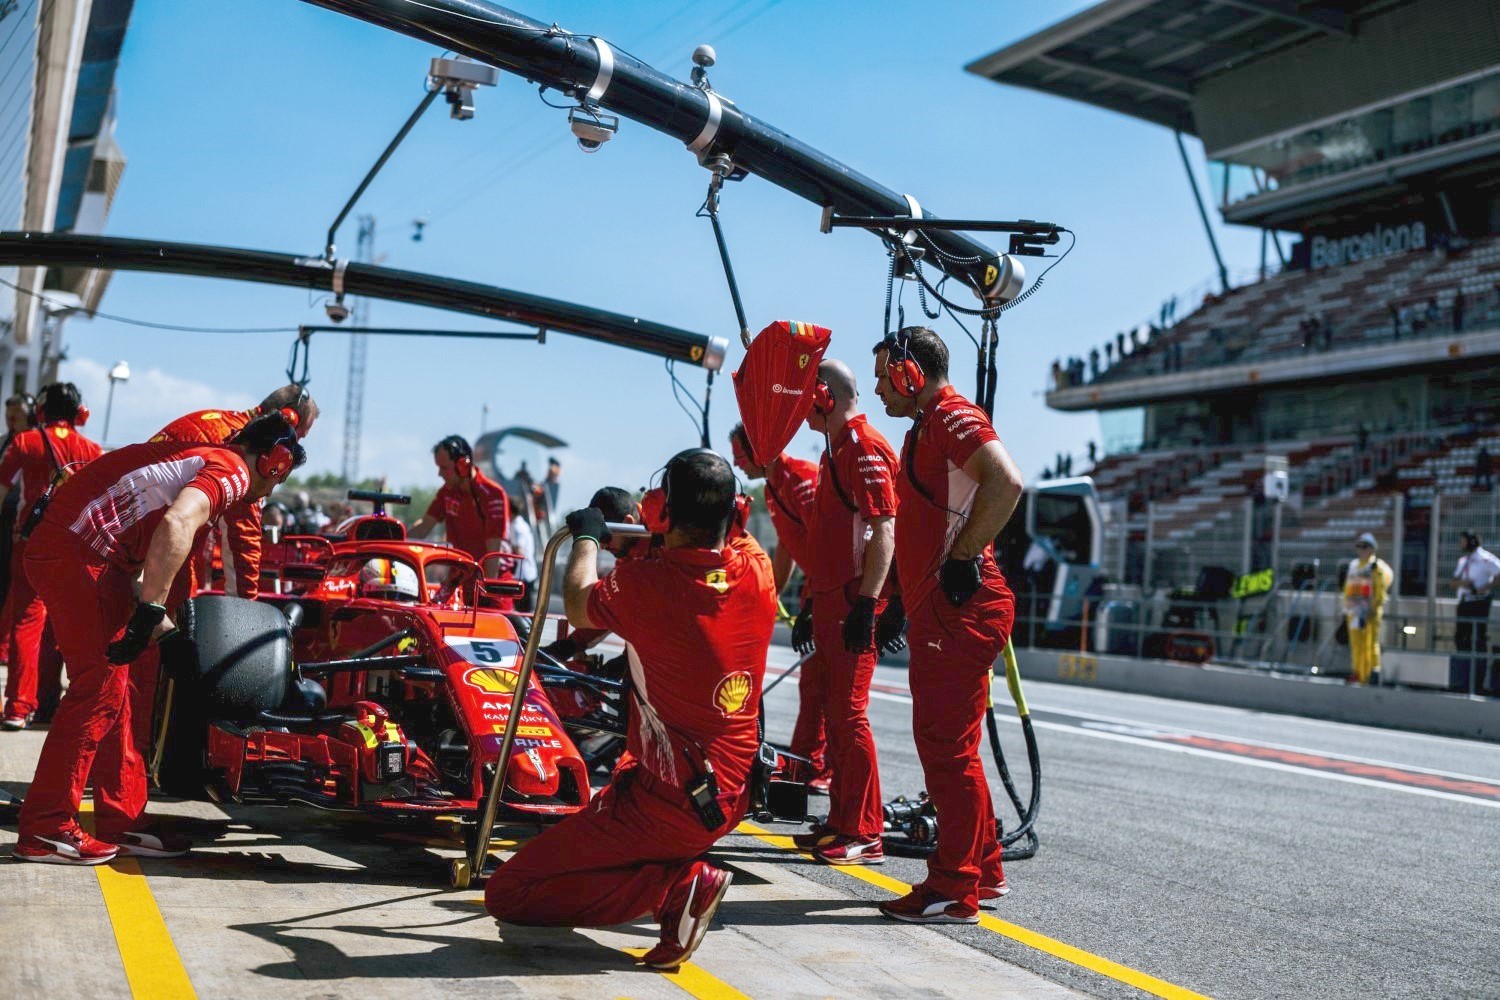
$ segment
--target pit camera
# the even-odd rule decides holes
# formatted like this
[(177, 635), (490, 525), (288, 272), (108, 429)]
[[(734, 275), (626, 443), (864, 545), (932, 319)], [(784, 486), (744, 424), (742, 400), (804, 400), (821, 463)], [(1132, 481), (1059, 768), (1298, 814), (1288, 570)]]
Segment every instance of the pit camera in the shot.
[(341, 323), (349, 318), (351, 311), (340, 296), (326, 303), (325, 310), (328, 317), (333, 323)]
[(578, 145), (583, 151), (591, 153), (596, 152), (618, 132), (619, 120), (617, 116), (608, 115), (583, 108), (574, 108), (569, 110), (568, 119), (572, 132), (578, 140)]
[(499, 71), (494, 67), (476, 63), (462, 57), (452, 58), (433, 58), (429, 73), (429, 90), (442, 89), (450, 109), (450, 117), (459, 120), (471, 120), (474, 116), (474, 90), (480, 86), (493, 86), (497, 84)]

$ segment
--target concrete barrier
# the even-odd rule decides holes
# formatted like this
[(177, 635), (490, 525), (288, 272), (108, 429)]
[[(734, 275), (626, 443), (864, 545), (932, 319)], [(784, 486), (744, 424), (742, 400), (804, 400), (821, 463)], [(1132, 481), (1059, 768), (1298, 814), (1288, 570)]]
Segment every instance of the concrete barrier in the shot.
[(1024, 679), (1057, 682), (1248, 709), (1449, 736), (1500, 742), (1500, 700), (1394, 687), (1350, 686), (1336, 679), (1276, 674), (1237, 668), (1044, 649), (1016, 649), (1018, 664)]

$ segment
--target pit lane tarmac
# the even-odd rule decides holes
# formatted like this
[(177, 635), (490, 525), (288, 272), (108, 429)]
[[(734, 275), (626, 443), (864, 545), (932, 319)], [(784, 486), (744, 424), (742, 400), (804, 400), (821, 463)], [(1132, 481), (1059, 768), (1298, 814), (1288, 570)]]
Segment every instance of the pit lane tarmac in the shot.
[[(1077, 993), (935, 930), (891, 923), (876, 914), (871, 900), (904, 891), (905, 885), (871, 870), (832, 886), (802, 876), (813, 865), (780, 836), (749, 827), (718, 845), (711, 859), (734, 870), (737, 878), (706, 941), (684, 969), (665, 975), (636, 964), (633, 957), (654, 944), (658, 928), (648, 920), (599, 932), (500, 927), (483, 911), (480, 892), (446, 888), (446, 861), (462, 852), (455, 830), (438, 822), (421, 828), (377, 826), (362, 818), (298, 809), (252, 808), (166, 801), (152, 807), (203, 845), (188, 859), (165, 861), (127, 859), (93, 869), (0, 862), (0, 996), (340, 998), (491, 997), (872, 997), (907, 996), (1066, 997)], [(0, 738), (0, 789), (23, 795), (45, 734), (35, 730)], [(15, 843), (14, 812), (0, 810), (0, 855)]]

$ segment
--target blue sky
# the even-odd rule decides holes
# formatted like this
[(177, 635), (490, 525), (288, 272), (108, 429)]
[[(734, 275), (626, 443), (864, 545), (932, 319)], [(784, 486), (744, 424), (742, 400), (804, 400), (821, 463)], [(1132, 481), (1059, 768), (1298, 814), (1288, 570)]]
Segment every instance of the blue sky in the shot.
[[(515, 9), (572, 31), (599, 35), (685, 80), (696, 43), (715, 45), (714, 87), (752, 113), (945, 216), (1056, 220), (1078, 232), (1078, 248), (1035, 297), (1002, 320), (997, 428), (1027, 475), (1100, 435), (1095, 416), (1051, 413), (1040, 396), (1050, 359), (1087, 348), (1154, 314), (1163, 298), (1202, 285), (1214, 267), (1169, 130), (965, 74), (963, 64), (1088, 5), (1080, 2), (894, 2), (530, 3)], [(332, 216), (419, 98), (432, 47), (295, 0), (232, 4), (137, 0), (118, 75), (119, 140), (130, 161), (109, 224), (109, 233), (316, 254)], [(732, 338), (728, 370), (739, 362), (734, 316), (707, 221), (694, 217), (709, 177), (678, 142), (630, 120), (599, 154), (583, 155), (570, 138), (563, 112), (545, 107), (524, 80), (506, 75), (480, 94), (474, 121), (451, 121), (440, 103), (420, 123), (358, 207), (376, 214), (384, 263), (539, 293)], [(447, 433), (477, 434), (485, 403), (491, 428), (523, 423), (566, 438), (564, 503), (578, 503), (604, 482), (638, 486), (672, 453), (697, 441), (657, 359), (556, 334), (544, 345), (374, 338), (370, 348), (360, 472), (404, 485), (434, 482), (429, 447)], [(885, 259), (877, 240), (854, 231), (819, 234), (817, 207), (754, 177), (726, 190), (722, 215), (753, 330), (777, 318), (813, 321), (835, 330), (830, 356), (844, 356), (867, 383), (869, 345), (881, 334)], [(110, 444), (142, 439), (183, 410), (249, 403), (283, 381), (292, 336), (153, 333), (102, 319), (68, 325), (65, 373), (101, 404), (106, 369), (128, 359), (135, 376), (116, 393)], [(298, 290), (136, 273), (118, 273), (103, 304), (107, 312), (165, 322), (222, 326), (277, 326), (324, 321), (321, 300)], [(313, 343), (311, 387), (325, 414), (308, 442), (311, 471), (340, 468), (348, 337), (322, 334)], [(374, 301), (372, 324), (478, 328), (475, 319)], [(1218, 227), (1232, 269), (1257, 263), (1257, 234)], [(955, 347), (959, 389), (972, 391), (972, 350), (950, 321), (936, 325)], [(718, 381), (713, 409), (716, 446), (736, 417), (728, 379)], [(877, 425), (895, 440), (901, 430), (865, 392)], [(791, 450), (811, 456), (821, 443), (805, 430)], [(431, 218), (422, 242), (409, 239), (417, 216)], [(681, 367), (687, 383), (701, 391), (702, 373)], [(352, 219), (341, 243), (353, 250)]]

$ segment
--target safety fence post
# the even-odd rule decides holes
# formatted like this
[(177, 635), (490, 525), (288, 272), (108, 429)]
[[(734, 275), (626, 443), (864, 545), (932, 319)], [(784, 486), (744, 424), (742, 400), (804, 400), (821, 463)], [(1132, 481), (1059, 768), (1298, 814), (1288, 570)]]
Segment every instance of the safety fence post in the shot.
[[(1254, 523), (1254, 498), (1247, 496), (1243, 503), (1243, 527), (1242, 534), (1241, 565), (1240, 573), (1246, 576), (1254, 570), (1252, 553), (1253, 549)], [(1276, 565), (1273, 558), (1272, 566)]]
[(1154, 540), (1155, 501), (1148, 501), (1146, 507), (1146, 534), (1142, 578), (1143, 591), (1153, 586), (1152, 571)]
[(1405, 505), (1403, 495), (1398, 492), (1391, 495), (1391, 514), (1393, 525), (1392, 564), (1395, 576), (1393, 583), (1394, 593), (1398, 599), (1401, 595), (1401, 582), (1403, 573), (1404, 551), (1404, 521)]
[(1439, 560), (1439, 544), (1441, 536), (1441, 523), (1443, 502), (1443, 496), (1435, 492), (1431, 503), (1428, 548), (1427, 595), (1427, 626), (1428, 652), (1436, 651), (1436, 606)]

